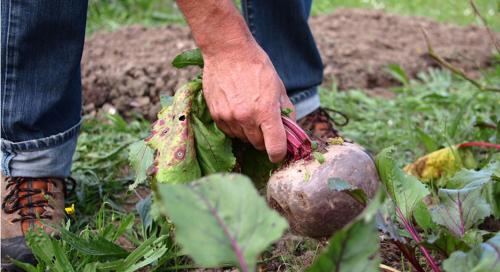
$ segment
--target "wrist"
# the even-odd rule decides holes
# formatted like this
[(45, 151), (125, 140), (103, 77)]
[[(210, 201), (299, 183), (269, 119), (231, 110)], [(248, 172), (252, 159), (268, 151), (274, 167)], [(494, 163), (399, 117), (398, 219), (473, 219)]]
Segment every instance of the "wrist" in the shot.
[(247, 56), (256, 56), (261, 50), (260, 46), (257, 43), (252, 37), (241, 37), (228, 40), (219, 40), (218, 42), (202, 47), (200, 45), (200, 49), (205, 60), (210, 61), (210, 60), (219, 59), (229, 60), (235, 58), (241, 58)]
[(251, 49), (257, 46), (257, 44), (240, 14), (236, 14), (238, 18), (229, 18), (229, 16), (222, 19), (227, 22), (222, 22), (215, 27), (209, 30), (202, 31), (195, 36), (195, 41), (205, 57), (209, 57), (223, 53), (229, 53), (235, 51)]
[(234, 50), (256, 47), (256, 43), (245, 22), (240, 13), (234, 5), (232, 0), (206, 0), (202, 1), (184, 0), (176, 0), (179, 6), (183, 12), (192, 31), (195, 42), (202, 52), (204, 57), (209, 57), (216, 55), (225, 51), (230, 52)]

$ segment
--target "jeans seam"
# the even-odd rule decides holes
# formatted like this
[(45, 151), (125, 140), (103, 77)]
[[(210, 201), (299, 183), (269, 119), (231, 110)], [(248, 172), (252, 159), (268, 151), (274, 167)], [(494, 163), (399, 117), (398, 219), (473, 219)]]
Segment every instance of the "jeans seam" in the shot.
[(314, 86), (314, 87), (306, 89), (292, 93), (288, 94), (290, 99), (293, 104), (296, 104), (309, 98), (317, 94), (317, 86)]
[[(5, 75), (4, 102), (9, 103), (9, 106), (2, 105), (2, 111), (7, 115), (2, 117), (2, 121), (9, 125), (9, 121), (12, 117), (12, 111), (7, 111), (4, 109), (12, 109), (14, 105), (13, 104), (12, 94), (15, 93), (16, 87), (17, 78), (16, 73), (16, 67), (18, 56), (18, 50), (12, 50), (16, 47), (15, 44), (16, 40), (12, 36), (16, 36), (16, 23), (20, 22), (16, 16), (16, 12), (13, 7), (12, 0), (9, 0), (9, 11), (8, 26), (6, 50), (6, 71)], [(13, 135), (13, 131), (6, 126), (2, 125), (2, 129), (4, 133), (3, 137), (9, 138)], [(7, 92), (7, 88), (9, 89)]]
[(5, 124), (8, 123), (5, 119), (6, 118), (8, 117), (8, 112), (6, 112), (5, 113), (7, 113), (7, 117), (6, 117), (4, 113), (6, 107), (7, 106), (3, 103), (5, 102), (6, 104), (7, 98), (7, 91), (6, 91), (8, 84), (7, 86), (8, 70), (10, 69), (7, 69), (9, 62), (10, 34), (10, 30), (12, 19), (11, 21), (12, 0), (9, 0), (8, 5), (7, 3), (8, 9), (7, 27), (6, 36), (6, 45), (5, 51), (6, 49), (5, 58), (5, 68), (4, 66), (5, 72), (1, 73), (4, 77), (2, 81), (2, 96), (1, 105), (2, 103), (1, 117), (0, 119), (2, 123), (1, 128), (2, 134), (3, 136), (7, 136), (7, 132), (5, 128)]
[(2, 152), (7, 151), (17, 151), (24, 152), (37, 151), (49, 149), (63, 144), (70, 140), (78, 135), (82, 119), (79, 122), (70, 128), (60, 133), (43, 138), (36, 139), (19, 142), (12, 142), (1, 138), (1, 146)]
[(15, 155), (15, 152), (11, 151), (2, 151), (1, 158), (1, 169), (2, 173), (6, 176), (10, 176), (10, 168), (9, 166), (10, 162)]

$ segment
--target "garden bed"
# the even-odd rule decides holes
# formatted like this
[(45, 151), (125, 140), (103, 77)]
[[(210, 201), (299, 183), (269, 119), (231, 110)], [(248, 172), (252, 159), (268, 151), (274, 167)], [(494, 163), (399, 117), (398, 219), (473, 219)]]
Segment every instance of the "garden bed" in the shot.
[[(478, 74), (480, 69), (489, 66), (493, 48), (485, 29), (474, 26), (464, 27), (439, 23), (425, 18), (400, 16), (377, 11), (350, 9), (341, 9), (329, 15), (323, 15), (312, 18), (310, 23), (325, 65), (325, 80), (324, 85), (329, 86), (334, 79), (340, 89), (369, 89), (374, 94), (384, 93), (384, 88), (399, 85), (386, 70), (387, 64), (397, 64), (404, 68), (410, 76), (414, 76), (419, 72), (438, 66), (428, 57), (420, 26), (427, 30), (437, 53), (453, 64), (472, 74)], [(172, 94), (173, 90), (193, 74), (192, 70), (179, 70), (172, 67), (169, 63), (177, 53), (195, 46), (187, 27), (174, 25), (151, 28), (136, 26), (123, 28), (115, 32), (104, 32), (96, 33), (86, 41), (82, 65), (82, 72), (84, 92), (85, 113), (92, 113), (99, 109), (113, 107), (126, 116), (135, 111), (145, 114), (149, 119), (153, 119), (159, 109), (159, 93)]]

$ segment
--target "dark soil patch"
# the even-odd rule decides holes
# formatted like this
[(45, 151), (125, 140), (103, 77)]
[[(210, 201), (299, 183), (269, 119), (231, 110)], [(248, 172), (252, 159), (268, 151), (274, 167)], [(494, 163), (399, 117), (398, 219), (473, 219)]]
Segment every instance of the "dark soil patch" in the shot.
[[(322, 55), (325, 67), (325, 85), (331, 84), (333, 78), (341, 89), (361, 88), (371, 89), (373, 93), (379, 93), (381, 89), (399, 84), (386, 72), (387, 65), (393, 63), (401, 65), (412, 77), (419, 72), (437, 66), (426, 54), (426, 47), (420, 31), (420, 25), (427, 30), (437, 52), (448, 61), (472, 74), (476, 74), (480, 68), (488, 66), (493, 48), (485, 30), (474, 26), (464, 28), (453, 25), (437, 23), (428, 19), (387, 14), (380, 11), (341, 9), (331, 14), (312, 18), (310, 23)], [(172, 94), (175, 88), (194, 75), (192, 70), (178, 70), (170, 66), (171, 59), (180, 52), (195, 46), (187, 28), (182, 26), (170, 26), (159, 28), (148, 28), (135, 26), (122, 29), (112, 33), (98, 33), (87, 39), (82, 64), (82, 72), (84, 91), (85, 112), (89, 113), (111, 105), (127, 117), (132, 110), (146, 114), (150, 120), (154, 118), (159, 108), (159, 93)]]

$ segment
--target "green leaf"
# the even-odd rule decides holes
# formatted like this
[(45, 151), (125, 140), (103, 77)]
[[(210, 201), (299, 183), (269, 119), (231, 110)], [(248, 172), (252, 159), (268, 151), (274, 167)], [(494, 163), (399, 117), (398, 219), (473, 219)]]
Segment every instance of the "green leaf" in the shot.
[(438, 193), (440, 204), (430, 207), (430, 209), (433, 221), (438, 224), (444, 226), (453, 234), (458, 237), (463, 237), (469, 229), (491, 214), (491, 208), (481, 193), (482, 186), (478, 186), (474, 187), (466, 187), (462, 189), (439, 189)]
[(403, 68), (400, 65), (396, 64), (389, 64), (387, 68), (387, 70), (391, 75), (392, 76), (402, 84), (405, 86), (409, 85), (409, 78), (407, 74)]
[(129, 190), (133, 190), (140, 184), (144, 182), (147, 178), (147, 169), (153, 165), (154, 157), (154, 153), (152, 149), (142, 140), (134, 143), (129, 146), (129, 160), (130, 164), (136, 175), (134, 183), (129, 186)]
[(377, 230), (373, 222), (366, 222), (361, 220), (356, 222), (345, 229), (343, 229), (334, 234), (330, 241), (330, 245), (325, 253), (323, 253), (311, 267), (307, 271), (311, 272), (350, 271), (357, 271), (361, 272), (368, 271), (379, 271), (378, 266), (380, 259), (377, 255), (379, 247), (378, 243)]
[(491, 213), (496, 217), (500, 217), (500, 183), (495, 180), (495, 172), (500, 170), (500, 161), (493, 161), (482, 169), (478, 170), (472, 170), (464, 169), (456, 173), (450, 180), (447, 184), (447, 188), (455, 189), (466, 188), (473, 188), (482, 187), (482, 194), (491, 208)]
[(269, 208), (247, 177), (237, 174), (214, 174), (189, 184), (158, 184), (158, 189), (162, 202), (169, 217), (175, 225), (175, 233), (176, 241), (182, 245), (184, 251), (192, 257), (197, 264), (206, 267), (216, 267), (220, 265), (238, 265), (242, 271), (253, 271), (259, 254), (282, 235), (287, 226), (287, 222), (274, 211)]
[(389, 198), (384, 203), (380, 208), (376, 216), (376, 223), (378, 230), (388, 235), (393, 241), (397, 241), (405, 245), (406, 241), (400, 234), (400, 230), (394, 220), (396, 216), (393, 211), (394, 211), (394, 207), (392, 207), (393, 203)]
[(427, 206), (424, 202), (420, 201), (415, 207), (414, 211), (413, 216), (418, 226), (425, 230), (430, 231), (435, 230), (437, 226), (433, 221), (429, 210)]
[(79, 251), (87, 255), (96, 256), (119, 257), (123, 257), (128, 255), (128, 252), (126, 250), (110, 241), (107, 240), (102, 237), (98, 237), (93, 239), (87, 240), (79, 237), (74, 234), (63, 228), (59, 228), (62, 239), (69, 244), (74, 248)]
[(313, 156), (315, 160), (316, 160), (321, 164), (323, 164), (325, 162), (325, 158), (323, 154), (320, 152), (313, 152)]
[(39, 271), (36, 267), (31, 264), (22, 262), (14, 259), (10, 259), (10, 261), (18, 267), (27, 272), (39, 272)]
[(287, 117), (290, 117), (292, 112), (294, 111), (290, 108), (284, 108), (282, 109), (281, 110), (281, 114)]
[(26, 240), (27, 244), (31, 249), (33, 253), (39, 262), (43, 262), (49, 269), (51, 271), (64, 272), (68, 271), (69, 272), (74, 271), (74, 270), (65, 253), (63, 249), (61, 244), (56, 240), (48, 236), (49, 235), (39, 228), (28, 231), (26, 236)]
[(362, 214), (357, 217), (353, 222), (334, 234), (330, 239), (328, 248), (322, 253), (307, 271), (310, 272), (318, 272), (343, 271), (347, 272), (354, 271), (360, 272), (371, 271), (379, 271), (380, 256), (378, 255), (379, 249), (378, 231), (375, 225), (375, 216), (384, 198), (381, 189)]
[(443, 263), (444, 270), (448, 272), (496, 272), (500, 271), (500, 233), (497, 233), (494, 237), (474, 248), (466, 253), (462, 251), (455, 252), (447, 259)]
[(417, 134), (418, 139), (420, 140), (425, 147), (428, 154), (429, 153), (435, 151), (439, 149), (439, 144), (433, 139), (424, 131), (420, 128), (419, 127), (415, 127), (415, 130)]
[(485, 184), (484, 193), (486, 199), (490, 205), (492, 209), (492, 214), (493, 214), (495, 218), (500, 218), (500, 182), (496, 181), (497, 182)]
[(198, 66), (203, 69), (204, 64), (202, 55), (200, 49), (194, 49), (192, 50), (188, 50), (176, 56), (172, 62), (172, 65), (177, 68), (183, 68), (189, 66)]
[(97, 270), (98, 264), (100, 263), (96, 262), (92, 262), (94, 263), (88, 263), (84, 266), (83, 271), (84, 272), (96, 272)]
[(158, 237), (153, 236), (145, 241), (125, 258), (119, 267), (116, 268), (116, 271), (131, 272), (135, 271), (156, 261), (164, 254), (167, 252), (167, 249), (165, 241), (168, 236), (165, 235)]
[(143, 230), (143, 234), (145, 234), (151, 230), (153, 222), (153, 218), (151, 214), (152, 198), (151, 194), (145, 198), (140, 200), (135, 206), (136, 209), (140, 217), (142, 225)]
[(106, 116), (107, 118), (115, 128), (119, 131), (123, 132), (127, 132), (129, 129), (129, 125), (121, 115), (117, 113), (112, 113), (114, 114), (107, 113)]
[(194, 135), (197, 154), (197, 159), (199, 163), (203, 176), (219, 172), (228, 172), (232, 170), (237, 162), (232, 150), (232, 140), (220, 130), (212, 119), (209, 112), (203, 97), (203, 93), (200, 91), (195, 97), (193, 101), (191, 118)]
[(135, 214), (133, 213), (131, 213), (126, 216), (121, 218), (119, 226), (117, 228), (113, 228), (114, 230), (111, 240), (114, 241), (116, 241), (126, 230), (131, 228), (134, 223), (135, 219)]
[(279, 164), (275, 164), (270, 161), (268, 156), (266, 152), (258, 150), (249, 144), (238, 141), (234, 141), (233, 147), (234, 153), (237, 157), (238, 164), (241, 168), (240, 173), (250, 178), (258, 190), (265, 188), (273, 170), (277, 169), (279, 166)]
[(483, 236), (484, 236), (490, 233), (487, 231), (482, 230), (478, 229), (469, 229), (465, 234), (462, 241), (470, 247), (472, 247), (471, 248), (476, 246), (483, 242)]
[(500, 162), (496, 161), (489, 164), (482, 169), (477, 171), (475, 170), (463, 169), (456, 173), (450, 180), (447, 184), (447, 188), (457, 189), (459, 188), (474, 187), (481, 186), (488, 183), (493, 180), (494, 173), (500, 169)]
[(173, 96), (160, 94), (160, 104), (162, 108), (164, 108), (170, 106), (173, 102)]
[(201, 170), (196, 157), (195, 138), (194, 140), (192, 125), (189, 118), (191, 113), (193, 99), (197, 93), (201, 90), (201, 80), (193, 80), (179, 88), (176, 92), (172, 104), (159, 112), (158, 119), (154, 124), (151, 132), (151, 136), (146, 139), (147, 144), (156, 151), (155, 164), (153, 171), (155, 174), (155, 180), (160, 183), (174, 183), (189, 182), (201, 177)]
[(202, 85), (200, 79), (195, 79), (177, 90), (172, 103), (161, 110), (151, 132), (151, 136), (146, 141), (156, 152), (156, 161), (154, 170), (156, 181), (163, 183), (170, 183), (189, 182), (209, 174), (220, 172), (229, 172), (235, 167), (236, 160), (232, 150), (232, 141), (215, 124), (206, 105), (201, 89)]
[(462, 238), (459, 238), (451, 234), (448, 230), (444, 229), (440, 229), (440, 230), (430, 233), (425, 241), (423, 241), (423, 245), (427, 248), (437, 250), (444, 253), (444, 254), (448, 255), (458, 250), (467, 250), (471, 248), (464, 242)]
[(395, 203), (396, 206), (399, 207), (404, 217), (408, 219), (410, 218), (415, 207), (422, 199), (430, 193), (424, 184), (419, 181), (416, 177), (407, 175), (396, 165), (396, 163), (392, 157), (394, 152), (394, 148), (386, 148), (378, 154), (376, 161), (376, 165), (382, 182), (385, 186), (390, 196)]
[(368, 198), (366, 194), (363, 190), (352, 185), (348, 182), (342, 179), (338, 178), (329, 178), (328, 181), (328, 185), (331, 190), (340, 191), (338, 192), (343, 192), (349, 195), (354, 199), (363, 205), (366, 205), (368, 201)]

